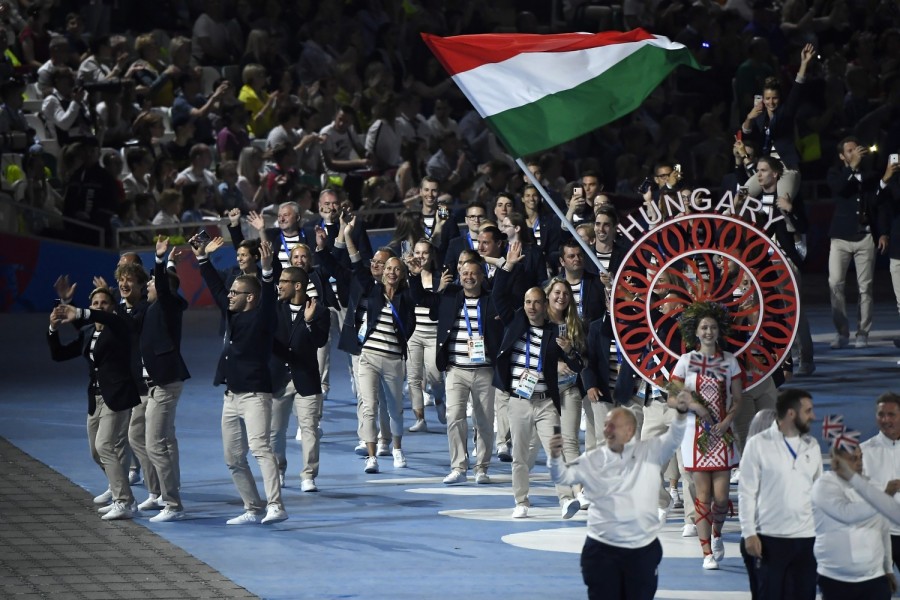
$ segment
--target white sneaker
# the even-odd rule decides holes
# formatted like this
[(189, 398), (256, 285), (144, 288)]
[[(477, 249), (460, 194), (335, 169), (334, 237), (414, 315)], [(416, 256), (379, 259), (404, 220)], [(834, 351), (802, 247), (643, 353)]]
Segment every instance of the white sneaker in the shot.
[(373, 456), (367, 457), (364, 472), (371, 474), (378, 473), (379, 471), (378, 463), (377, 458)]
[(161, 501), (160, 497), (155, 494), (150, 494), (150, 496), (143, 502), (139, 504), (137, 508), (141, 511), (158, 510), (165, 507), (165, 503)]
[(713, 535), (711, 541), (711, 545), (712, 555), (717, 562), (723, 560), (725, 556), (725, 552), (724, 541), (721, 537), (717, 537)]
[(514, 509), (512, 513), (512, 518), (526, 518), (528, 515), (528, 507), (525, 505), (517, 505)]
[(173, 509), (167, 506), (159, 513), (148, 520), (151, 522), (170, 522), (184, 519), (186, 515), (184, 510)]
[(423, 395), (424, 397), (424, 406), (430, 406), (435, 405), (435, 400), (433, 394), (426, 392), (425, 391)]
[(658, 508), (659, 521), (661, 525), (665, 525), (666, 523), (669, 511), (673, 508), (674, 504), (674, 500), (670, 496), (669, 504), (665, 509), (661, 508)]
[(447, 424), (446, 413), (446, 403), (447, 402), (443, 401), (436, 405), (436, 410), (439, 422), (442, 424)]
[(138, 485), (142, 483), (143, 479), (140, 470), (133, 468), (129, 470), (128, 481), (130, 485)]
[(697, 529), (695, 524), (691, 523), (686, 523), (683, 528), (681, 536), (684, 537), (697, 537), (698, 535)]
[(708, 570), (718, 570), (719, 568), (718, 562), (716, 560), (712, 555), (705, 555), (703, 562), (703, 569)]
[(111, 489), (107, 488), (106, 491), (97, 496), (93, 500), (94, 504), (108, 504), (112, 501), (113, 495)]
[(298, 426), (297, 432), (296, 432), (295, 436), (295, 440), (298, 441), (302, 441), (302, 429)]
[(377, 444), (377, 448), (376, 455), (379, 456), (391, 456), (391, 451), (389, 442), (379, 441)]
[(253, 510), (248, 510), (237, 517), (227, 520), (225, 525), (241, 525), (256, 524), (260, 523), (261, 515)]
[(488, 474), (482, 471), (483, 472), (477, 472), (475, 476), (475, 483), (482, 485), (491, 484), (492, 482)]
[(566, 501), (562, 507), (561, 511), (563, 519), (568, 519), (572, 518), (576, 514), (577, 514), (581, 507), (579, 501), (575, 499), (571, 499)]
[(288, 515), (284, 509), (278, 504), (268, 504), (265, 517), (262, 518), (261, 523), (264, 524), (275, 523), (287, 520), (288, 519)]
[(679, 492), (677, 487), (669, 487), (669, 494), (672, 499), (673, 503), (672, 508), (683, 508), (684, 506), (682, 497)]
[(509, 445), (503, 444), (498, 446), (497, 453), (498, 459), (502, 462), (512, 462), (512, 458), (510, 450)]
[(318, 492), (318, 489), (314, 479), (303, 479), (301, 482), (301, 491), (306, 492)]
[(409, 427), (408, 431), (413, 432), (418, 432), (422, 431), (427, 432), (428, 430), (427, 424), (424, 419), (417, 419), (415, 423), (410, 427)]
[(354, 449), (354, 452), (358, 455), (363, 456), (367, 456), (368, 454), (367, 444), (364, 441), (360, 440), (358, 444)]
[(855, 348), (859, 349), (868, 348), (868, 335), (857, 335), (855, 341)]
[[(449, 485), (461, 483), (465, 483), (467, 480), (467, 476), (465, 472), (457, 470), (453, 470), (443, 479), (443, 483)], [(477, 481), (477, 475), (476, 477), (476, 483)]]
[(124, 502), (116, 501), (111, 506), (110, 510), (101, 516), (101, 519), (106, 521), (132, 519), (134, 514), (134, 504), (130, 505), (130, 506)]
[(394, 468), (407, 468), (407, 461), (402, 450), (403, 449), (394, 449), (392, 455), (393, 453), (393, 460)]
[(734, 485), (739, 483), (740, 474), (740, 470), (737, 466), (731, 470), (730, 480), (730, 484)]
[(581, 510), (585, 510), (590, 506), (590, 501), (586, 497), (582, 491), (577, 494), (576, 498), (579, 502)]
[[(116, 504), (115, 502), (110, 504), (99, 508), (97, 512), (101, 515), (106, 515), (115, 508)], [(134, 501), (129, 508), (134, 512), (138, 512), (138, 505)]]

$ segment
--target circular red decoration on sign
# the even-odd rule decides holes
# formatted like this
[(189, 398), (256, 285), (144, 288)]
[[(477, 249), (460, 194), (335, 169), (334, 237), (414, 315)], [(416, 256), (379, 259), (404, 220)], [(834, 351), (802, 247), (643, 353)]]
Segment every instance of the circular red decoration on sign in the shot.
[(747, 378), (745, 389), (751, 389), (778, 368), (789, 352), (797, 332), (799, 301), (797, 283), (788, 259), (764, 232), (736, 218), (715, 214), (692, 214), (674, 218), (647, 232), (628, 251), (614, 280), (611, 311), (614, 317), (614, 334), (624, 357), (645, 380), (660, 387), (665, 386), (679, 357), (693, 348), (685, 348), (678, 327), (679, 318), (685, 307), (696, 301), (713, 301), (725, 304), (734, 319), (724, 349), (736, 355)]

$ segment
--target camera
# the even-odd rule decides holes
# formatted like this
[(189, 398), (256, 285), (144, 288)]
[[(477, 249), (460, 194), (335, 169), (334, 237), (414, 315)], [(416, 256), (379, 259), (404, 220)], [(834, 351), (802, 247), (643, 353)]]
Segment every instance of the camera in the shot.
[(353, 214), (351, 208), (347, 207), (342, 209), (340, 220), (345, 223), (349, 223), (353, 218)]

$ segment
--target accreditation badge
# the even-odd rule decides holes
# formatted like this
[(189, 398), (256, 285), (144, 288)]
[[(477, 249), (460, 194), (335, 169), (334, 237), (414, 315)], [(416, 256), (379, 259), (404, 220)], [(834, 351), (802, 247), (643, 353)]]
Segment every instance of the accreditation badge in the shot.
[(525, 370), (517, 382), (514, 392), (519, 396), (526, 399), (530, 399), (534, 392), (536, 386), (539, 380), (539, 375), (537, 372), (529, 370)]
[(474, 335), (468, 338), (467, 346), (468, 350), (468, 355), (470, 362), (477, 364), (484, 364), (486, 361), (486, 355), (485, 342), (483, 337), (479, 335)]

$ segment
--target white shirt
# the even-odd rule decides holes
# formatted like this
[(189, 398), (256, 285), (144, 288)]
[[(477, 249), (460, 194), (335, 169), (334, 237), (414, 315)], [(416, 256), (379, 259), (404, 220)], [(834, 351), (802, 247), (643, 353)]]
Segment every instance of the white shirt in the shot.
[(758, 534), (782, 538), (811, 538), (816, 535), (812, 512), (811, 493), (813, 483), (822, 473), (822, 458), (818, 442), (809, 435), (787, 438), (781, 433), (776, 422), (768, 429), (748, 439), (740, 465), (739, 500), (742, 535), (746, 538)]
[[(871, 480), (873, 484), (884, 490), (888, 482), (900, 478), (900, 441), (892, 441), (882, 433), (878, 434), (860, 445), (863, 452), (863, 473)], [(900, 527), (892, 526), (889, 532), (893, 535), (900, 535)], [(900, 503), (900, 494), (894, 496), (894, 500)]]
[(567, 465), (559, 457), (548, 460), (552, 479), (559, 485), (582, 484), (584, 493), (589, 500), (587, 536), (611, 546), (634, 549), (643, 547), (657, 539), (661, 527), (658, 515), (658, 495), (661, 471), (674, 454), (685, 433), (685, 419), (676, 418), (666, 433), (659, 437), (638, 441), (633, 438), (625, 446), (621, 454), (613, 452), (605, 445), (586, 453)]
[(879, 577), (892, 572), (890, 539), (886, 520), (845, 481), (832, 472), (827, 472), (815, 482), (812, 488), (812, 499), (816, 536), (814, 552), (817, 563), (817, 572), (821, 575), (844, 582), (860, 582)]

